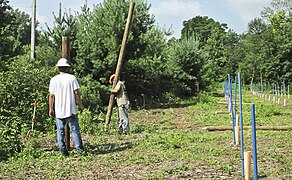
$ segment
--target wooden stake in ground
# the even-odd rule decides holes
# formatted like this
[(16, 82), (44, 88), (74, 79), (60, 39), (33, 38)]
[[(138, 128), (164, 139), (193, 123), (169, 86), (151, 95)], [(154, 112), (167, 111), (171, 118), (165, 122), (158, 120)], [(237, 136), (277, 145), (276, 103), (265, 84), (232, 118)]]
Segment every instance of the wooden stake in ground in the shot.
[(245, 168), (244, 166), (245, 173), (244, 171), (245, 177), (244, 175), (245, 179), (246, 180), (250, 180), (251, 178), (251, 151), (246, 151), (248, 152), (244, 152), (244, 158), (245, 162), (244, 164)]
[[(70, 50), (69, 41), (69, 37), (62, 37), (62, 58), (66, 58), (69, 62), (70, 56)], [(64, 141), (65, 140), (66, 147), (69, 151), (70, 147), (70, 129), (68, 124), (66, 122), (65, 129), (65, 137)]]
[[(133, 15), (135, 3), (134, 3), (131, 1), (128, 14), (127, 20), (123, 36), (123, 38), (120, 51), (119, 54), (118, 61), (115, 73), (116, 75), (113, 82), (113, 88), (115, 87), (117, 83), (121, 73), (121, 69), (122, 67), (124, 54), (126, 46), (126, 43), (128, 38), (129, 30)], [(107, 111), (105, 125), (105, 129), (107, 129), (110, 122), (110, 120), (112, 112), (114, 100), (114, 94), (111, 94), (110, 96), (109, 103)]]
[(240, 143), (240, 127), (239, 126), (235, 126), (235, 139), (236, 145), (239, 145)]
[(235, 130), (235, 141), (236, 143), (234, 144), (239, 145), (240, 143), (240, 126), (239, 122), (240, 124), (239, 119), (239, 115), (236, 115)]
[(236, 119), (235, 126), (240, 126), (239, 121), (239, 115), (236, 115)]

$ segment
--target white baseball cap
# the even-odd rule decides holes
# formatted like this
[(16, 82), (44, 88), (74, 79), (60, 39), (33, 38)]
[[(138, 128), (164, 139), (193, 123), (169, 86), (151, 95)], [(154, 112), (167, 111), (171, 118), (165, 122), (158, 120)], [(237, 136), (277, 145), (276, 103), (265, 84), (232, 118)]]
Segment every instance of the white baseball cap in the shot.
[(70, 67), (70, 65), (68, 63), (67, 59), (63, 58), (62, 58), (60, 59), (59, 59), (56, 65), (58, 67)]

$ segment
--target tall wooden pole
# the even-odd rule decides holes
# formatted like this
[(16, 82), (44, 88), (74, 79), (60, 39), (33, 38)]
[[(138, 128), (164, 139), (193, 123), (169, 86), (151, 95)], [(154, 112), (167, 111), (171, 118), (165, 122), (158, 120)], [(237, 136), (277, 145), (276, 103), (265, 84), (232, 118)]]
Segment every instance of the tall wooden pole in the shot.
[[(134, 3), (131, 1), (129, 8), (129, 10), (126, 24), (123, 36), (123, 38), (120, 51), (119, 54), (118, 61), (115, 73), (116, 75), (113, 82), (113, 88), (115, 87), (117, 83), (120, 76), (123, 60), (126, 44), (128, 38), (129, 30), (133, 15), (135, 3)], [(109, 103), (107, 111), (105, 125), (105, 129), (107, 129), (110, 122), (110, 120), (112, 112), (114, 100), (114, 94), (111, 94), (110, 96)]]
[(31, 59), (35, 59), (35, 32), (36, 16), (36, 0), (32, 0), (32, 11), (31, 26)]
[[(70, 42), (69, 37), (62, 37), (62, 58), (66, 58), (68, 61), (70, 58)], [(65, 129), (65, 142), (67, 150), (71, 149), (70, 148), (70, 129), (68, 124), (66, 122)]]

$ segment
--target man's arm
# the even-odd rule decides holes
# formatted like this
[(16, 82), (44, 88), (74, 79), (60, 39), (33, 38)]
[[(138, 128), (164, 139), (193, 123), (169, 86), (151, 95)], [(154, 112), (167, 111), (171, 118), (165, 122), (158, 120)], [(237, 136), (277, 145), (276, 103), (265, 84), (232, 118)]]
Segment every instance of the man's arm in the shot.
[(115, 87), (116, 88), (111, 89), (111, 93), (116, 94), (119, 92), (120, 88), (120, 83), (118, 82)]
[(54, 112), (54, 100), (55, 96), (53, 94), (49, 94), (49, 115), (50, 117), (54, 117), (55, 113)]
[(77, 102), (80, 112), (82, 112), (84, 108), (81, 100), (81, 97), (79, 89), (76, 89), (75, 92), (74, 90), (75, 98)]
[(112, 88), (111, 93), (115, 94), (118, 93), (118, 89), (113, 89)]

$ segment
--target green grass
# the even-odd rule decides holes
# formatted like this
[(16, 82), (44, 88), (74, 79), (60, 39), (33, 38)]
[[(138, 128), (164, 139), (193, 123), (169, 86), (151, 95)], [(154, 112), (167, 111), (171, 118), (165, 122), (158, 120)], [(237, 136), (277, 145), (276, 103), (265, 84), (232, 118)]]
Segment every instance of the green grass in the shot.
[[(57, 151), (56, 139), (55, 134), (47, 134), (37, 133), (36, 137), (24, 143), (22, 152), (6, 161), (0, 162), (0, 179), (241, 179), (241, 160), (240, 147), (233, 144), (232, 131), (218, 131), (210, 132), (202, 129), (207, 126), (225, 126), (230, 125), (231, 118), (229, 114), (216, 114), (217, 111), (227, 111), (226, 104), (218, 104), (219, 101), (223, 102), (225, 98), (218, 96), (219, 91), (215, 97), (211, 93), (180, 103), (182, 107), (133, 111), (129, 113), (132, 134), (126, 136), (120, 135), (116, 132), (117, 116), (113, 117), (109, 132), (102, 131), (102, 123), (97, 127), (94, 135), (82, 133), (86, 150), (84, 155), (78, 156), (72, 148), (69, 157), (63, 157)], [(291, 149), (292, 145), (291, 130), (289, 131), (257, 131), (258, 167), (259, 176), (263, 179), (292, 179), (292, 153)], [(291, 125), (292, 117), (292, 111), (290, 107), (285, 108), (251, 95), (249, 92), (244, 92), (244, 102), (255, 103), (257, 125)], [(250, 104), (243, 104), (243, 125), (251, 125)], [(244, 146), (246, 151), (252, 151), (251, 130), (245, 130), (244, 135)], [(91, 127), (90, 132), (95, 129)]]

